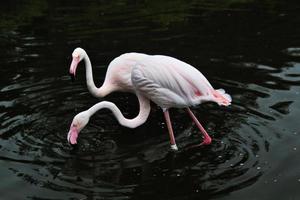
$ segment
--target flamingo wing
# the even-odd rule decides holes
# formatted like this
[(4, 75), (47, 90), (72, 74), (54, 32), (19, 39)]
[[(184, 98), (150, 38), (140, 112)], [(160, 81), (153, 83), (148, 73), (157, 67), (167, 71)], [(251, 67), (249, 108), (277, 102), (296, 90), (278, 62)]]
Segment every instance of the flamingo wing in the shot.
[(150, 56), (140, 61), (132, 68), (131, 77), (132, 82), (137, 92), (141, 93), (163, 108), (176, 107), (185, 107), (198, 104), (204, 101), (209, 101), (211, 98), (211, 91), (214, 90), (205, 77), (195, 68), (188, 64), (171, 57), (165, 56)]

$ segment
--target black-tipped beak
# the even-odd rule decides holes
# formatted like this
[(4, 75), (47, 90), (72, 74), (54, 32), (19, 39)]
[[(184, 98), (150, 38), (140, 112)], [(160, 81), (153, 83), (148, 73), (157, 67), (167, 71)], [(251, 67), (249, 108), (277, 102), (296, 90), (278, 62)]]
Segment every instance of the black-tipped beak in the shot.
[(70, 73), (70, 77), (73, 83), (75, 80), (75, 75)]
[(69, 143), (70, 146), (74, 149), (78, 149), (78, 144), (76, 143), (77, 144), (73, 144)]

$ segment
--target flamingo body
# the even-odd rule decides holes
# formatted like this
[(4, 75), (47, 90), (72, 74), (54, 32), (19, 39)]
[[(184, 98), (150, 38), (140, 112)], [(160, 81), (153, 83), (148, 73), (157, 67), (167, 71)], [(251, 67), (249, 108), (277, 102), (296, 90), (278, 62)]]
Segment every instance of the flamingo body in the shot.
[(136, 91), (146, 96), (162, 108), (167, 109), (172, 107), (183, 108), (197, 105), (203, 102), (212, 101), (222, 105), (229, 105), (231, 100), (229, 95), (224, 96), (224, 99), (217, 98), (220, 92), (215, 90), (201, 72), (190, 65), (177, 59), (167, 56), (156, 55), (154, 56), (148, 56), (136, 63), (131, 72), (131, 79)]
[(131, 77), (132, 68), (136, 65), (139, 60), (143, 60), (143, 59), (148, 56), (146, 54), (134, 53), (128, 53), (120, 55), (111, 61), (108, 67), (107, 72), (105, 77), (104, 86), (109, 86), (109, 87), (113, 86), (116, 91), (129, 92), (134, 92), (134, 88), (132, 84)]
[(85, 51), (80, 48), (76, 48), (73, 53), (73, 59), (70, 69), (70, 73), (75, 75), (77, 64), (83, 59), (85, 60), (87, 84), (89, 90), (95, 97), (102, 97), (114, 91), (122, 91), (135, 93), (139, 99), (140, 109), (138, 116), (132, 119), (126, 119), (116, 105), (110, 102), (100, 102), (96, 104), (89, 109), (80, 113), (74, 117), (68, 136), (69, 143), (77, 143), (78, 134), (87, 123), (89, 118), (97, 111), (104, 108), (110, 109), (116, 117), (120, 124), (127, 127), (134, 128), (144, 123), (147, 119), (150, 112), (150, 100), (157, 104), (163, 109), (168, 127), (172, 149), (177, 149), (169, 115), (168, 109), (172, 107), (181, 108), (186, 108), (189, 114), (204, 136), (204, 142), (200, 144), (209, 144), (211, 139), (195, 116), (188, 107), (194, 106), (207, 101), (215, 102), (220, 105), (227, 106), (231, 104), (231, 97), (223, 89), (215, 90), (202, 73), (192, 66), (173, 57), (160, 55), (150, 55), (138, 53), (129, 53), (123, 54), (116, 58), (109, 64), (103, 85), (97, 89), (93, 81), (92, 70), (90, 61)]

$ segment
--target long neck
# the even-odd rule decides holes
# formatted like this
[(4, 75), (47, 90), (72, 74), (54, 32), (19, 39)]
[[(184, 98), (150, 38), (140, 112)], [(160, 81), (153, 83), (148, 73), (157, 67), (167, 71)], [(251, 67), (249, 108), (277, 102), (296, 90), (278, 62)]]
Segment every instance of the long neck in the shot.
[(111, 92), (111, 88), (108, 87), (110, 86), (105, 86), (103, 85), (99, 88), (96, 87), (93, 79), (93, 75), (91, 62), (87, 54), (86, 54), (84, 58), (86, 73), (86, 75), (87, 87), (91, 94), (96, 97), (103, 97), (107, 95), (107, 94)]
[(112, 111), (112, 112), (117, 119), (120, 124), (126, 127), (133, 128), (137, 127), (143, 124), (147, 119), (149, 115), (151, 107), (150, 106), (150, 101), (146, 98), (140, 95), (137, 95), (139, 102), (139, 104), (140, 108), (139, 113), (135, 118), (131, 119), (129, 119), (125, 118), (119, 109), (114, 103), (106, 101), (103, 101), (96, 104), (89, 109), (88, 112), (90, 116), (94, 114), (99, 110), (102, 109), (106, 108)]

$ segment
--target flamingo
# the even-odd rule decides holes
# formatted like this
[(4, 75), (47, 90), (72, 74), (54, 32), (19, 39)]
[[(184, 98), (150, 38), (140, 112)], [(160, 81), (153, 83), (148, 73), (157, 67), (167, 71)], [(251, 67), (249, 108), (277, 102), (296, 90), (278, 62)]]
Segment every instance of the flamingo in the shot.
[(98, 111), (105, 108), (111, 110), (113, 114), (121, 125), (130, 128), (135, 128), (146, 122), (150, 112), (150, 101), (156, 103), (163, 111), (170, 139), (171, 150), (178, 150), (176, 143), (169, 113), (169, 108), (184, 108), (199, 129), (203, 136), (203, 142), (196, 146), (211, 144), (212, 139), (203, 127), (191, 110), (190, 107), (209, 101), (214, 102), (221, 106), (229, 106), (232, 100), (230, 95), (222, 89), (215, 90), (202, 73), (192, 66), (173, 57), (161, 55), (150, 55), (139, 53), (127, 53), (123, 54), (111, 61), (108, 67), (103, 85), (99, 88), (96, 87), (93, 80), (92, 68), (90, 60), (85, 50), (81, 48), (76, 48), (72, 54), (73, 59), (70, 68), (70, 74), (75, 76), (77, 67), (80, 61), (85, 61), (87, 87), (91, 94), (97, 97), (103, 97), (112, 92), (117, 91), (130, 92), (135, 93), (138, 99), (140, 108), (137, 116), (132, 119), (125, 118), (119, 109), (114, 103), (106, 101), (99, 102), (88, 109), (79, 113), (73, 118), (67, 138), (70, 144), (76, 144), (78, 136), (81, 130), (88, 124), (90, 117)]

